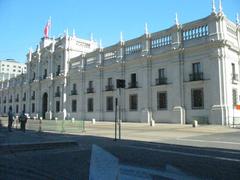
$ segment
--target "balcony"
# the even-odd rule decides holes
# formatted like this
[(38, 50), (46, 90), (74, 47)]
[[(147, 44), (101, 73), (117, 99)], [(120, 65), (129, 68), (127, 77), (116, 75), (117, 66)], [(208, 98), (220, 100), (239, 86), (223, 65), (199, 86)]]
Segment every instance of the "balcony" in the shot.
[(77, 95), (77, 90), (71, 90), (71, 95)]
[(128, 84), (128, 88), (138, 88), (138, 84), (136, 80), (135, 82), (129, 82)]
[(94, 93), (94, 88), (90, 87), (88, 88), (87, 89), (87, 93)]
[(167, 78), (165, 77), (160, 78), (156, 79), (156, 85), (162, 85), (167, 84)]
[(105, 87), (105, 91), (113, 91), (114, 90), (114, 86), (112, 85), (106, 85)]
[(197, 73), (195, 73), (189, 74), (189, 80), (191, 81), (195, 81), (204, 80), (203, 77), (203, 73), (201, 72)]
[(56, 92), (55, 95), (55, 97), (60, 97), (60, 92)]

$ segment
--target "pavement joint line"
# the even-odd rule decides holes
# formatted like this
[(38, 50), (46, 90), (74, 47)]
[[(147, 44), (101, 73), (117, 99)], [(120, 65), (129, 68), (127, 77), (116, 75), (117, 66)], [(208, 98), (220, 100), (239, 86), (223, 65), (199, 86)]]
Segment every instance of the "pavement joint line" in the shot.
[(216, 156), (204, 155), (197, 154), (191, 153), (182, 152), (170, 150), (165, 150), (152, 148), (148, 147), (144, 147), (129, 145), (118, 145), (123, 147), (124, 147), (124, 146), (129, 148), (140, 149), (144, 150), (160, 152), (167, 153), (177, 154), (187, 156), (202, 158), (207, 158), (220, 160), (229, 161), (240, 163), (240, 159), (228, 158)]
[(228, 141), (229, 142), (224, 141), (220, 141), (208, 140), (195, 139), (181, 138), (176, 138), (176, 140), (185, 141), (201, 142), (203, 143), (207, 142), (216, 143), (220, 143), (221, 145), (221, 143), (225, 144), (240, 145), (240, 143), (236, 142), (232, 142)]

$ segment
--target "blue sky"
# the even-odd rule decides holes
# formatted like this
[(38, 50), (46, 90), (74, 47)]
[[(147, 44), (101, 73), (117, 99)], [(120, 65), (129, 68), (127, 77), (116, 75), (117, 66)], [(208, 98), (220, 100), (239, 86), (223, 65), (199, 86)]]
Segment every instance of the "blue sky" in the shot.
[[(144, 25), (147, 21), (149, 32), (155, 32), (169, 27), (174, 24), (175, 12), (178, 13), (179, 23), (184, 23), (207, 16), (211, 13), (211, 0), (117, 0), (84, 0), (0, 0), (0, 59), (12, 58), (22, 62), (26, 62), (26, 55), (30, 47), (35, 48), (41, 37), (43, 37), (43, 29), (50, 15), (52, 19), (52, 25), (51, 34), (56, 37), (63, 33), (65, 29), (69, 28), (69, 34), (72, 34), (72, 29), (74, 28), (77, 36), (82, 38), (89, 39), (92, 32), (96, 41), (102, 40), (103, 47), (118, 43), (121, 30), (125, 40), (131, 39), (144, 34)], [(222, 0), (223, 10), (228, 18), (235, 21), (237, 11), (240, 15), (240, 0)], [(218, 0), (215, 1), (218, 9)]]

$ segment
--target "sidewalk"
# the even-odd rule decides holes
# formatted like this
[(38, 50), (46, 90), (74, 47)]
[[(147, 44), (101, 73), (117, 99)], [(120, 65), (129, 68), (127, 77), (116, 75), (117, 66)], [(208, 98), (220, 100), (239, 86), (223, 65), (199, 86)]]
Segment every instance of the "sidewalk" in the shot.
[[(227, 127), (222, 126), (210, 125), (201, 125), (195, 128), (190, 125), (168, 124), (157, 124), (153, 127), (147, 124), (141, 123), (122, 123), (121, 130), (121, 138), (126, 140), (130, 140), (150, 142), (185, 145), (192, 146), (207, 147), (211, 147), (233, 149), (240, 149), (240, 129), (235, 129)], [(25, 134), (19, 130), (13, 129), (13, 132), (8, 132), (6, 126), (6, 122), (2, 123), (5, 127), (0, 130), (0, 145), (3, 146), (14, 144), (26, 144), (33, 143), (31, 144), (64, 142), (75, 141), (79, 138), (84, 138), (84, 136), (101, 137), (114, 138), (115, 134), (115, 124), (112, 122), (96, 122), (96, 124), (92, 124), (89, 120), (85, 124), (85, 131), (79, 130), (75, 128), (69, 127), (65, 127), (65, 132), (57, 131), (47, 131), (47, 133), (40, 133), (36, 130), (27, 130)], [(75, 135), (74, 138), (69, 136), (67, 135)], [(29, 120), (28, 123), (30, 124), (32, 120)], [(118, 133), (116, 137), (119, 137)]]

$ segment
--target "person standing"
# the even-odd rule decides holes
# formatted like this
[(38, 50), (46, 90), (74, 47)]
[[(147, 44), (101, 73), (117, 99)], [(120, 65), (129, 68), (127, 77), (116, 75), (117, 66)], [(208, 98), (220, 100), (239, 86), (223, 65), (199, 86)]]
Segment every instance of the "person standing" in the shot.
[(25, 112), (24, 109), (19, 117), (20, 125), (21, 129), (25, 134), (25, 130), (27, 119), (27, 115), (26, 117)]
[(10, 105), (8, 115), (8, 131), (11, 132), (12, 132), (12, 124), (14, 120), (13, 117), (12, 107)]

